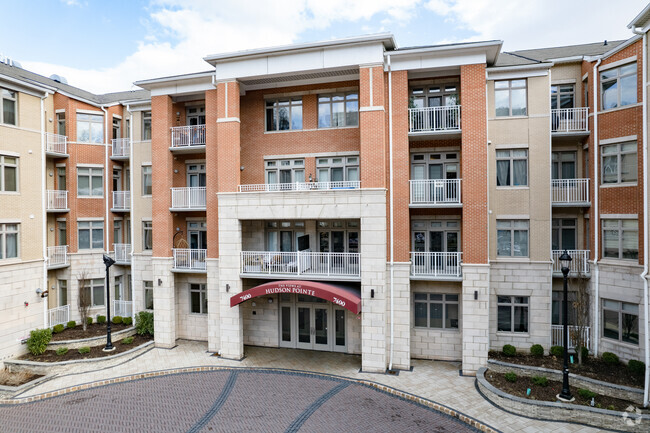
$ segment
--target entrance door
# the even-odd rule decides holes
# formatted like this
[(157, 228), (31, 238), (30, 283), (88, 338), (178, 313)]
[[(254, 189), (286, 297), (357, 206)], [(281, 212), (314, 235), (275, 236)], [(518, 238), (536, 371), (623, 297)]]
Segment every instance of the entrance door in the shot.
[(281, 295), (280, 302), (280, 343), (280, 347), (293, 347), (302, 349), (332, 351), (346, 351), (346, 333), (345, 310), (337, 307), (321, 299), (299, 295), (295, 300), (293, 295)]
[(187, 126), (205, 125), (205, 107), (192, 107), (187, 109)]
[(313, 305), (297, 304), (297, 348), (320, 350), (330, 350), (330, 336), (328, 319), (330, 307), (325, 305)]

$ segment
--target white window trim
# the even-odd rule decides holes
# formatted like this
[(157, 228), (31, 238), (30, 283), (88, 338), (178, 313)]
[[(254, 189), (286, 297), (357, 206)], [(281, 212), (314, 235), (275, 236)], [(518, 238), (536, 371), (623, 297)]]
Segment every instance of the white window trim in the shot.
[[(530, 334), (530, 322), (531, 316), (530, 305), (531, 301), (530, 296), (502, 295), (497, 294), (496, 305), (497, 303), (497, 325), (496, 329), (498, 334), (520, 335), (524, 336)], [(514, 308), (517, 306), (522, 307), (526, 307), (528, 311), (527, 316), (527, 330), (523, 332), (518, 331), (514, 331)], [(499, 307), (503, 307), (508, 305), (510, 308), (510, 331), (498, 330), (498, 311)], [(527, 298), (528, 302), (524, 304), (525, 303), (518, 303), (513, 300), (518, 297)], [(507, 297), (511, 300), (507, 303), (499, 302), (499, 297)]]
[[(437, 331), (458, 332), (462, 328), (461, 321), (462, 316), (461, 309), (461, 295), (456, 293), (445, 293), (429, 292), (415, 291), (413, 294), (413, 325), (414, 329), (427, 331), (432, 330)], [(427, 303), (427, 326), (415, 326), (415, 303)], [(430, 312), (431, 304), (442, 304), (442, 327), (433, 327), (430, 322), (431, 316)], [(446, 307), (447, 304), (458, 305), (458, 327), (446, 327), (447, 312)], [(428, 296), (426, 300), (415, 300), (415, 294), (420, 294)], [(443, 299), (441, 300), (430, 300), (429, 295), (442, 295)], [(447, 295), (457, 296), (457, 301), (447, 301)]]

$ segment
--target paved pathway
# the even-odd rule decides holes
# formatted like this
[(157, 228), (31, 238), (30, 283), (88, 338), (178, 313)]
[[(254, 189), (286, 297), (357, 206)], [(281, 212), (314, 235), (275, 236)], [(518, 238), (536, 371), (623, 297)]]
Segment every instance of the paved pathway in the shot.
[[(412, 360), (413, 372), (402, 372), (397, 376), (359, 372), (361, 361), (360, 356), (335, 353), (287, 349), (245, 347), (246, 358), (240, 362), (221, 359), (207, 354), (207, 343), (201, 342), (179, 341), (178, 346), (170, 350), (154, 348), (137, 358), (100, 371), (84, 371), (87, 367), (76, 366), (71, 368), (70, 373), (54, 378), (35, 387), (17, 397), (32, 396), (82, 384), (151, 371), (201, 366), (280, 368), (301, 371), (310, 371), (375, 382), (425, 398), (454, 409), (504, 432), (597, 432), (597, 429), (575, 424), (541, 421), (510, 414), (490, 404), (476, 391), (474, 378), (458, 376), (460, 363)], [(273, 400), (296, 401), (291, 395), (278, 394)], [(218, 396), (213, 395), (208, 403), (213, 404)], [(117, 394), (113, 399), (117, 405), (120, 399)], [(136, 404), (134, 411), (141, 416)], [(0, 421), (3, 416), (0, 412)]]

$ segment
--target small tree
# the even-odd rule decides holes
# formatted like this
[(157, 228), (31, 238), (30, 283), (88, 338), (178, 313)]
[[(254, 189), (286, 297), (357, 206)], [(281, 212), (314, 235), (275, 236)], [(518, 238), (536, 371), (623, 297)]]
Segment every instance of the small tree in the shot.
[[(583, 361), (582, 356), (582, 347), (588, 348), (588, 343), (585, 338), (586, 332), (590, 325), (591, 297), (589, 287), (589, 280), (584, 273), (579, 272), (569, 277), (569, 286), (575, 294), (575, 299), (572, 305), (574, 309), (576, 322), (575, 327), (570, 332), (572, 338), (575, 343), (575, 349), (578, 360), (578, 364), (582, 365)], [(583, 265), (578, 268), (583, 269)]]
[(83, 328), (85, 332), (87, 329), (87, 320), (91, 306), (90, 281), (88, 277), (88, 272), (85, 268), (84, 270), (80, 271), (78, 275), (78, 310), (80, 314)]

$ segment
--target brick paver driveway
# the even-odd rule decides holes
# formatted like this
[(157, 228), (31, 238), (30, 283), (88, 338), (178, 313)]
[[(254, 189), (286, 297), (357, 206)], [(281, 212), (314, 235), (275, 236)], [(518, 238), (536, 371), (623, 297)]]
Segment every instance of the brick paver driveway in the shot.
[(472, 432), (476, 430), (450, 416), (358, 383), (326, 376), (276, 371), (235, 369), (218, 371), (172, 374), (102, 386), (30, 403), (0, 407), (0, 429), (3, 433), (18, 432), (211, 432), (428, 432)]

